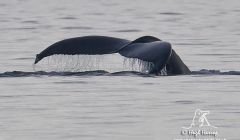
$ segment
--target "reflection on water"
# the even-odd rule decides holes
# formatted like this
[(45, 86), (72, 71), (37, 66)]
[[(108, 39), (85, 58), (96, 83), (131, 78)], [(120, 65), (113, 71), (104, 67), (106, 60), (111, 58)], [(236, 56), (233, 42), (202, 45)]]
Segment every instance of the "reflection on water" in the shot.
[[(214, 0), (210, 1), (204, 0), (200, 1), (156, 0), (149, 2), (143, 0), (131, 1), (108, 1), (104, 0), (100, 1), (72, 0), (67, 1), (61, 0), (40, 0), (13, 0), (11, 1), (0, 1), (0, 29), (1, 33), (0, 46), (0, 140), (59, 140), (98, 139), (102, 140), (111, 139), (119, 140), (126, 139), (136, 140), (157, 139), (167, 139), (181, 138), (180, 132), (182, 127), (190, 124), (194, 112), (197, 108), (211, 111), (207, 118), (213, 125), (218, 127), (219, 137), (234, 140), (238, 140), (240, 128), (239, 109), (239, 75), (240, 65), (239, 34), (240, 12), (238, 0), (220, 1)], [(193, 75), (173, 76), (154, 76), (132, 71), (109, 73), (105, 71), (75, 72), (55, 72), (33, 71), (32, 65), (36, 54), (51, 44), (63, 39), (86, 35), (106, 35), (133, 40), (144, 35), (152, 35), (172, 43), (173, 47), (193, 72)], [(112, 57), (112, 63), (119, 60)]]

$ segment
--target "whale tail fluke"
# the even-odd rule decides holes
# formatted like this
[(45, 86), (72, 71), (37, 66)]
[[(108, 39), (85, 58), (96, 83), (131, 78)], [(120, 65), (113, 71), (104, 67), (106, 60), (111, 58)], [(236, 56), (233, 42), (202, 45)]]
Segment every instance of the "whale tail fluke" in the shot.
[(166, 66), (167, 72), (168, 73), (173, 75), (184, 74), (189, 74), (192, 72), (189, 69), (183, 62), (177, 53), (176, 53), (173, 49), (170, 57), (168, 61)]
[(170, 43), (162, 41), (156, 37), (150, 36), (144, 36), (137, 39), (133, 41), (129, 41), (129, 40), (111, 37), (101, 36), (85, 36), (83, 37), (79, 37), (67, 39), (57, 42), (53, 44), (44, 50), (40, 53), (36, 55), (36, 58), (34, 64), (36, 64), (44, 58), (53, 55), (60, 55), (58, 54), (67, 55), (100, 55), (107, 54), (118, 53), (125, 57), (137, 59), (155, 64), (149, 72), (152, 73), (158, 74), (162, 69), (166, 69), (168, 74), (189, 74), (190, 71), (173, 49)]
[(161, 41), (161, 39), (151, 36), (143, 36), (141, 37), (140, 37), (131, 42), (132, 43), (147, 43), (157, 41)]
[(130, 41), (128, 40), (118, 38), (102, 36), (86, 36), (82, 37), (79, 37), (66, 39), (61, 41), (59, 41), (51, 45), (36, 56), (35, 63), (36, 64), (41, 60), (46, 57), (53, 55), (60, 55), (58, 54), (65, 55), (95, 55), (108, 54), (115, 53), (126, 45), (130, 43)]

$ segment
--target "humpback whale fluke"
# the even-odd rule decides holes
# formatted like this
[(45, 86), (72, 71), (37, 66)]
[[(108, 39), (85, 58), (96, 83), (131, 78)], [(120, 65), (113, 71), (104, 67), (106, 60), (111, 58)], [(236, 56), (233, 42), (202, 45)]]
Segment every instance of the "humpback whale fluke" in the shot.
[(36, 55), (36, 58), (34, 64), (37, 64), (41, 60), (46, 57), (53, 55), (63, 54), (64, 55), (98, 55), (118, 53), (123, 56), (129, 58), (135, 58), (144, 61), (154, 63), (149, 73), (153, 73), (158, 75), (162, 69), (166, 69), (167, 75), (189, 74), (191, 72), (186, 65), (182, 61), (175, 51), (172, 48), (171, 44), (152, 36), (144, 36), (137, 39), (133, 41), (130, 41), (125, 39), (103, 36), (85, 36), (83, 37), (79, 37), (67, 39), (57, 42), (51, 45), (40, 53)]

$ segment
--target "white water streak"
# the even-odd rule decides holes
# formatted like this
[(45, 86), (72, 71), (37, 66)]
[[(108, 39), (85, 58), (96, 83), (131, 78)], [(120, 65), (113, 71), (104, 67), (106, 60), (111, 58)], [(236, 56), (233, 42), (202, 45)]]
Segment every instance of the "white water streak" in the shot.
[(128, 58), (124, 57), (119, 54), (107, 54), (103, 55), (55, 55), (45, 58), (41, 61), (39, 62), (37, 70), (50, 71), (61, 71), (80, 72), (85, 71), (104, 70), (109, 72), (128, 71), (135, 71), (139, 72), (148, 73), (151, 69), (153, 67), (153, 63), (144, 61), (134, 58)]

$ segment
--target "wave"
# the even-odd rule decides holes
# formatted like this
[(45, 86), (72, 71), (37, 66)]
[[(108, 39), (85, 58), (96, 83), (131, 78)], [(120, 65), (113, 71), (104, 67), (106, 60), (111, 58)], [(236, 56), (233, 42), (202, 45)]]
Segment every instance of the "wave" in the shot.
[(222, 72), (219, 70), (211, 70), (203, 69), (199, 71), (192, 71), (192, 73), (190, 74), (197, 75), (240, 75), (240, 71), (232, 71)]
[[(0, 77), (33, 77), (52, 76), (130, 76), (149, 77), (154, 77), (157, 75), (143, 73), (134, 71), (121, 71), (112, 73), (102, 70), (98, 70), (94, 71), (76, 72), (59, 72), (53, 71), (49, 72), (43, 71), (27, 72), (21, 71), (12, 71), (0, 73)], [(240, 71), (234, 71), (222, 72), (219, 70), (209, 70), (203, 69), (199, 71), (191, 71), (193, 72), (189, 75), (240, 75)]]
[(75, 72), (54, 72), (56, 71), (49, 72), (41, 71), (31, 72), (17, 71), (13, 71), (0, 73), (0, 77), (33, 77), (50, 76), (137, 76), (148, 77), (152, 76), (152, 75), (144, 73), (132, 71), (123, 71), (111, 73), (108, 72), (103, 70), (98, 70), (96, 71)]

